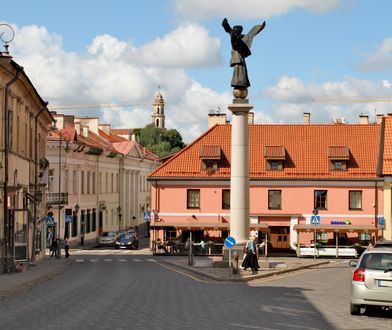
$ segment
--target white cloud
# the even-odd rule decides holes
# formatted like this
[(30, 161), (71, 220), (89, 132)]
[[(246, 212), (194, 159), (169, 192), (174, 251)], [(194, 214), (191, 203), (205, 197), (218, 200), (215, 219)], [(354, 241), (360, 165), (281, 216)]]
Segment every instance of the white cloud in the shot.
[(383, 40), (383, 41), (375, 53), (367, 55), (365, 60), (361, 63), (357, 65), (358, 68), (363, 70), (370, 71), (374, 70), (379, 71), (388, 69), (392, 69), (392, 37), (391, 37)]
[(213, 65), (220, 62), (220, 40), (217, 38), (212, 38), (208, 35), (208, 31), (203, 26), (192, 24), (185, 24), (180, 26), (174, 31), (161, 38), (157, 38), (149, 44), (145, 45), (135, 52), (142, 64), (156, 66), (181, 67), (193, 67), (209, 65)]
[[(143, 127), (151, 121), (152, 104), (159, 84), (163, 90), (166, 104), (167, 128), (177, 128), (182, 134), (185, 141), (189, 142), (207, 128), (207, 116), (209, 108), (227, 104), (230, 99), (227, 94), (220, 94), (202, 86), (190, 78), (184, 68), (213, 65), (220, 61), (220, 43), (218, 39), (211, 38), (206, 29), (196, 24), (188, 24), (180, 26), (172, 32), (138, 48), (129, 43), (106, 34), (95, 37), (84, 53), (66, 52), (62, 45), (62, 36), (50, 33), (45, 27), (33, 25), (20, 28), (15, 27), (17, 37), (10, 50), (16, 62), (23, 66), (27, 74), (43, 99), (49, 101), (50, 108), (79, 105), (96, 105), (95, 109), (76, 109), (70, 110), (62, 109), (56, 110), (67, 114), (100, 116), (103, 121), (117, 127)], [(100, 108), (99, 104), (119, 104), (130, 104), (126, 107)]]
[(262, 94), (270, 100), (273, 104), (269, 111), (266, 112), (265, 116), (271, 116), (276, 123), (298, 123), (302, 122), (303, 112), (310, 112), (314, 123), (328, 123), (332, 122), (333, 118), (340, 118), (344, 117), (349, 123), (358, 123), (357, 117), (361, 114), (366, 114), (373, 118), (375, 112), (385, 114), (389, 112), (390, 102), (379, 102), (382, 100), (388, 99), (388, 95), (391, 95), (390, 89), (385, 81), (377, 81), (359, 80), (348, 76), (344, 81), (337, 82), (331, 81), (322, 84), (312, 83), (307, 84), (298, 78), (285, 75), (279, 79), (276, 85), (265, 89)]
[(389, 88), (392, 86), (392, 84), (389, 82), (391, 81), (385, 80), (382, 81), (384, 87)]
[(334, 10), (339, 6), (342, 0), (273, 0), (247, 0), (246, 2), (237, 0), (200, 0), (196, 1), (192, 0), (175, 0), (175, 9), (179, 15), (183, 16), (189, 19), (200, 20), (216, 17), (241, 18), (246, 19), (268, 18), (269, 17), (284, 14), (291, 10), (300, 9), (305, 9), (320, 14)]

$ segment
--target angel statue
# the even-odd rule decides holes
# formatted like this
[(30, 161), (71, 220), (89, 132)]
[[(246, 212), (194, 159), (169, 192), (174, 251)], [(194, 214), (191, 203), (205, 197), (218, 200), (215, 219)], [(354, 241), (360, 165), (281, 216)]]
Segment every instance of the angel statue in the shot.
[(265, 21), (260, 25), (254, 26), (246, 35), (242, 35), (243, 27), (238, 25), (231, 28), (226, 18), (223, 19), (222, 25), (225, 31), (230, 34), (232, 49), (231, 55), (230, 66), (233, 67), (233, 74), (231, 82), (231, 86), (238, 90), (246, 90), (250, 86), (250, 82), (249, 82), (245, 58), (251, 55), (250, 49), (252, 44), (253, 38), (265, 28), (266, 23)]

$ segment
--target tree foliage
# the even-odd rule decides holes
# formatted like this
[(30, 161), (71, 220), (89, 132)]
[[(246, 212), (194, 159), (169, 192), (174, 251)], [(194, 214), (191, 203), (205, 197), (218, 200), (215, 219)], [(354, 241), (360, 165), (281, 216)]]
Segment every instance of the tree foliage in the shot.
[(183, 143), (181, 134), (175, 129), (165, 130), (157, 127), (152, 124), (150, 124), (143, 128), (135, 129), (134, 132), (140, 144), (149, 149), (158, 156), (161, 157), (174, 153), (180, 150), (185, 147), (185, 144)]

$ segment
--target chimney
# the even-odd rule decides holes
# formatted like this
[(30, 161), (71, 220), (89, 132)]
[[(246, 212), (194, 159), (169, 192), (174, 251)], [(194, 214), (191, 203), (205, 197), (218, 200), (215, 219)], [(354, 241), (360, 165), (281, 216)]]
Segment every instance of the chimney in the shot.
[(304, 125), (310, 125), (310, 120), (311, 114), (307, 112), (304, 112), (303, 115)]
[(385, 114), (377, 114), (376, 117), (376, 124), (381, 124), (382, 123), (382, 119), (384, 115)]
[(359, 124), (364, 125), (370, 124), (369, 123), (369, 116), (367, 115), (360, 115), (359, 118)]
[(248, 124), (254, 124), (254, 112), (250, 111), (248, 114)]
[(110, 124), (99, 124), (99, 129), (103, 131), (107, 134), (110, 135), (110, 128), (111, 130)]
[(89, 134), (89, 126), (82, 126), (83, 132), (83, 137), (88, 138)]
[(226, 120), (226, 114), (224, 113), (218, 113), (212, 112), (208, 114), (208, 129), (217, 124), (223, 125), (227, 123)]
[(79, 136), (81, 133), (81, 126), (79, 121), (75, 121), (74, 126), (77, 133)]

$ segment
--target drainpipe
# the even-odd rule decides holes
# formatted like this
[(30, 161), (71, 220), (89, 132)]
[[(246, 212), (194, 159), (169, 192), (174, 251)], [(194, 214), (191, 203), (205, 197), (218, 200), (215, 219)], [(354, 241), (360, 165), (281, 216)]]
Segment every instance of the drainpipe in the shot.
[[(47, 109), (48, 103), (49, 102), (45, 102), (45, 106), (35, 115), (35, 121), (34, 125), (35, 125), (34, 131), (35, 137), (35, 143), (34, 164), (34, 170), (35, 168), (34, 177), (34, 195), (35, 199), (37, 197), (38, 187), (38, 117)], [(35, 250), (36, 246), (36, 242), (35, 235), (36, 231), (37, 209), (37, 205), (38, 201), (36, 199), (33, 205), (33, 234), (32, 255), (32, 262), (35, 262), (36, 258)]]
[(4, 181), (3, 185), (4, 205), (4, 237), (5, 245), (6, 265), (5, 269), (6, 273), (15, 272), (14, 257), (14, 253), (10, 250), (13, 248), (10, 229), (10, 221), (8, 213), (8, 182), (9, 178), (8, 173), (8, 165), (9, 143), (9, 127), (8, 104), (8, 96), (11, 85), (15, 83), (18, 79), (19, 73), (23, 71), (23, 67), (16, 65), (16, 69), (15, 76), (5, 85), (4, 106), (4, 115), (3, 113), (4, 121), (4, 126), (3, 124), (4, 132)]

